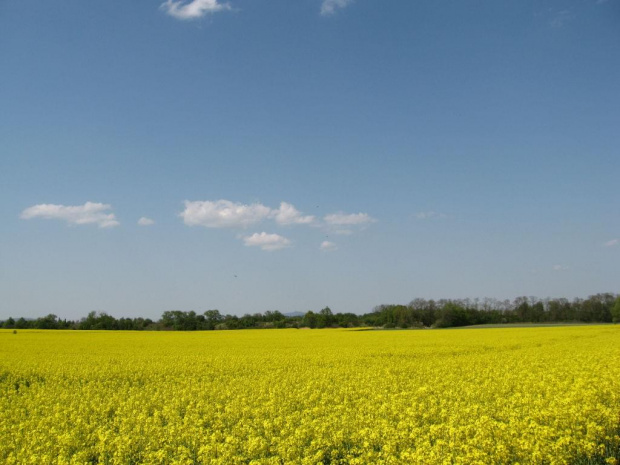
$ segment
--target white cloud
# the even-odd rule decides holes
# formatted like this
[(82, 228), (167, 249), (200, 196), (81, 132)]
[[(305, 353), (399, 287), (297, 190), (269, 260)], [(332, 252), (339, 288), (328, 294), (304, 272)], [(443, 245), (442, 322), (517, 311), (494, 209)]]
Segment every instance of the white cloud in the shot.
[(340, 212), (324, 216), (324, 221), (330, 225), (362, 225), (377, 221), (371, 217), (365, 213), (347, 214)]
[(568, 266), (558, 265), (554, 265), (553, 268), (554, 271), (565, 271), (569, 269), (569, 267)]
[(344, 8), (353, 2), (353, 0), (323, 0), (320, 11), (321, 15), (325, 16), (329, 16), (335, 14), (338, 9), (342, 9)]
[(353, 231), (349, 229), (340, 229), (333, 231), (334, 234), (341, 235), (352, 235), (353, 233)]
[(189, 226), (198, 225), (211, 228), (243, 228), (257, 223), (269, 217), (272, 212), (270, 208), (258, 203), (247, 205), (233, 202), (226, 200), (219, 200), (215, 201), (185, 201), (185, 209), (180, 215), (183, 219), (185, 224)]
[(265, 232), (255, 233), (250, 236), (243, 237), (243, 240), (246, 246), (257, 246), (266, 251), (273, 251), (288, 247), (291, 245), (291, 240), (277, 234), (269, 234)]
[(141, 226), (149, 226), (154, 224), (155, 222), (155, 221), (149, 218), (145, 217), (141, 217), (138, 221), (137, 224)]
[(619, 242), (619, 240), (617, 239), (613, 239), (609, 241), (604, 243), (603, 245), (607, 247), (609, 247), (616, 246)]
[(447, 217), (447, 215), (433, 211), (428, 211), (426, 212), (420, 212), (415, 216), (419, 219), (431, 219), (435, 218), (438, 219), (442, 219)]
[(301, 214), (293, 205), (286, 202), (281, 202), (279, 209), (275, 210), (272, 210), (272, 215), (275, 220), (278, 224), (284, 225), (297, 224), (310, 224), (314, 222), (314, 216), (302, 216)]
[(70, 224), (96, 224), (101, 228), (117, 227), (120, 223), (116, 219), (114, 213), (106, 213), (112, 208), (111, 205), (99, 203), (87, 202), (83, 205), (73, 206), (69, 206), (50, 204), (43, 204), (35, 205), (26, 209), (21, 213), (20, 218), (25, 219), (39, 218), (50, 219), (59, 219), (67, 221)]
[(280, 225), (305, 224), (309, 225), (315, 223), (315, 217), (310, 215), (304, 216), (290, 203), (282, 202), (277, 210), (258, 203), (247, 205), (226, 200), (218, 200), (216, 201), (185, 201), (185, 210), (180, 214), (186, 225), (199, 225), (216, 228), (231, 227), (246, 227), (270, 218)]
[(335, 243), (328, 241), (323, 241), (320, 246), (320, 250), (325, 251), (330, 251), (337, 250), (337, 247)]
[(197, 19), (209, 14), (232, 9), (229, 3), (219, 3), (218, 0), (193, 0), (189, 2), (184, 2), (181, 0), (168, 0), (161, 4), (160, 8), (166, 11), (167, 14), (178, 19), (186, 20)]

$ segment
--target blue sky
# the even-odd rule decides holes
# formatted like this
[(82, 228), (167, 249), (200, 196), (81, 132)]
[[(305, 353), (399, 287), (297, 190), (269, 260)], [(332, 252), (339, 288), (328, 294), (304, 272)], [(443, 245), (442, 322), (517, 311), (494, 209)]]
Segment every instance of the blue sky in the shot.
[(0, 317), (54, 315), (76, 319), (95, 309), (117, 316), (159, 317), (164, 310), (218, 310), (232, 314), (318, 310), (328, 304), (336, 312), (366, 312), (381, 303), (406, 303), (415, 298), (550, 296), (582, 297), (599, 292), (617, 292), (620, 273), (620, 4), (618, 0), (510, 2), (331, 0), (237, 0), (64, 2), (0, 1)]

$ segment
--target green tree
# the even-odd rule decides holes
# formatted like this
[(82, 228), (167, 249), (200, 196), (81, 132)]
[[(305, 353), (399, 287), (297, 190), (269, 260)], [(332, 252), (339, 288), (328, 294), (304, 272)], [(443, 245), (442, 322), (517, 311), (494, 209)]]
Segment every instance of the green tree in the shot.
[(451, 327), (466, 326), (472, 324), (467, 313), (466, 309), (457, 303), (452, 301), (449, 301), (444, 304), (441, 310), (442, 317), (434, 324), (439, 327)]
[(219, 310), (215, 309), (211, 309), (204, 312), (204, 316), (206, 321), (206, 329), (211, 330), (215, 329), (218, 324), (222, 322), (223, 318)]
[(317, 314), (310, 310), (304, 315), (302, 322), (303, 326), (311, 328), (316, 328), (317, 326), (318, 321)]
[(317, 318), (317, 327), (320, 328), (331, 327), (335, 323), (335, 319), (331, 309), (327, 306), (320, 311)]
[(518, 297), (514, 300), (514, 306), (517, 317), (519, 322), (531, 322), (531, 314), (529, 302), (527, 297), (522, 296)]
[(620, 323), (620, 296), (618, 296), (615, 300), (614, 306), (613, 306), (611, 311), (612, 315), (612, 321), (615, 323)]
[(35, 321), (35, 325), (37, 329), (58, 329), (58, 317), (53, 314), (48, 314), (46, 317), (39, 318)]

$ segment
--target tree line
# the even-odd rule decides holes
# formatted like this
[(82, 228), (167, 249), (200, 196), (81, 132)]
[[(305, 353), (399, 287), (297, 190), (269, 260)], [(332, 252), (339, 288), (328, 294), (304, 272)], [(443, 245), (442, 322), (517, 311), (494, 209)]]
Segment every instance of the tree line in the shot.
[(172, 310), (164, 312), (159, 320), (144, 318), (116, 318), (104, 312), (90, 312), (87, 317), (74, 321), (59, 318), (52, 314), (35, 319), (9, 318), (0, 322), (0, 327), (7, 329), (63, 329), (86, 330), (164, 330), (187, 331), (282, 328), (321, 328), (366, 326), (388, 328), (443, 328), (487, 324), (580, 322), (589, 323), (620, 323), (620, 294), (602, 293), (583, 299), (577, 298), (570, 301), (564, 298), (540, 299), (533, 297), (518, 297), (512, 301), (487, 298), (481, 299), (441, 299), (437, 300), (415, 299), (405, 305), (399, 304), (379, 305), (370, 312), (362, 315), (351, 313), (334, 313), (328, 306), (317, 312), (310, 310), (301, 316), (286, 315), (277, 310), (239, 316), (221, 314), (219, 310), (213, 309), (203, 312)]

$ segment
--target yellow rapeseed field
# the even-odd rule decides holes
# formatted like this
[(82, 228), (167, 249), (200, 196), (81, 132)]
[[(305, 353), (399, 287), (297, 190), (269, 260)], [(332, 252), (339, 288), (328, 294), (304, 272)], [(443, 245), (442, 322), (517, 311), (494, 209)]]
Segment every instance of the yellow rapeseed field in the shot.
[(568, 463), (602, 453), (603, 444), (617, 446), (620, 408), (620, 326), (396, 331), (314, 330), (260, 330), (187, 333), (173, 332), (0, 331), (0, 462), (9, 464), (134, 463), (164, 464), (399, 463), (440, 464), (537, 463)]

